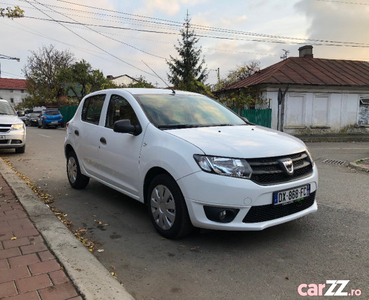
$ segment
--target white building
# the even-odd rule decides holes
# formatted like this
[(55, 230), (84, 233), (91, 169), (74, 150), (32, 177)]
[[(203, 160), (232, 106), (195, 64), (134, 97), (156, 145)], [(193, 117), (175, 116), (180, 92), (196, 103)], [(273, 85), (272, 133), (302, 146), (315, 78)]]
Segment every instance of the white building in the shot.
[[(356, 132), (369, 133), (369, 63), (364, 61), (338, 60), (313, 58), (312, 46), (304, 46), (299, 49), (299, 57), (290, 57), (258, 72), (253, 75), (226, 88), (226, 91), (246, 88), (261, 91), (264, 99), (270, 100), (270, 106), (272, 110), (272, 128), (294, 134), (327, 133), (345, 133)], [(281, 99), (280, 104), (277, 98)]]
[(9, 101), (12, 106), (14, 106), (22, 102), (22, 100), (28, 96), (29, 95), (27, 91), (26, 90), (26, 80), (24, 79), (18, 79), (0, 78), (0, 99), (4, 99)]
[(107, 78), (108, 79), (118, 86), (120, 87), (124, 86), (125, 87), (130, 84), (138, 82), (136, 79), (126, 74), (125, 74), (123, 75), (122, 75), (114, 77), (112, 75), (108, 75)]

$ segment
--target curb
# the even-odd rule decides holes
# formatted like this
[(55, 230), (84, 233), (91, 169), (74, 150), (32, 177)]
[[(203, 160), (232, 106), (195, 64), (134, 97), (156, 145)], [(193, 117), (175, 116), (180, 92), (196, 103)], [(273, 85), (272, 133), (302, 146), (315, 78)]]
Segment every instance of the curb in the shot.
[(57, 218), (23, 181), (19, 178), (9, 166), (0, 158), (0, 171), (3, 177), (15, 194), (39, 232), (64, 268), (76, 287), (86, 300), (135, 300), (116, 279), (115, 280), (105, 267), (101, 264)]
[(357, 162), (364, 160), (369, 160), (369, 158), (362, 158), (364, 159), (360, 159), (354, 162), (351, 162), (349, 163), (350, 167), (366, 172), (369, 172), (369, 168), (367, 167), (362, 166)]
[(293, 135), (297, 138), (305, 142), (369, 142), (369, 134), (339, 134), (335, 135)]

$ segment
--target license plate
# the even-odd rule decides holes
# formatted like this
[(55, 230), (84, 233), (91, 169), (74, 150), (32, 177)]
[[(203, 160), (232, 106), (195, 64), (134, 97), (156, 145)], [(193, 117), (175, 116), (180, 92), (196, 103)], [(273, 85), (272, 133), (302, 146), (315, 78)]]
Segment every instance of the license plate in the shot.
[(50, 122), (50, 125), (54, 125), (58, 124), (58, 121), (54, 121)]
[(0, 135), (0, 140), (5, 139), (6, 139), (6, 136), (4, 135)]
[(310, 195), (310, 184), (307, 185), (287, 190), (274, 193), (273, 194), (273, 204), (276, 205), (281, 205), (290, 203), (295, 201), (299, 201), (306, 197)]

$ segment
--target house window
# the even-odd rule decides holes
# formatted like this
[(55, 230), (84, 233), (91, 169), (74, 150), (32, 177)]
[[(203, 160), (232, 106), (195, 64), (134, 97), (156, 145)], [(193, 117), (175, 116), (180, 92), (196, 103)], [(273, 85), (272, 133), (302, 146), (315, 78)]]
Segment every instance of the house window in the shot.
[(13, 103), (14, 103), (14, 98), (10, 98), (10, 102)]
[(285, 121), (284, 126), (286, 129), (289, 128), (302, 128), (306, 126), (304, 121), (305, 119), (305, 108), (306, 104), (305, 94), (288, 94), (286, 98), (285, 113)]
[(10, 93), (13, 93), (13, 90), (10, 90)]
[(24, 93), (24, 90), (21, 90), (21, 93)]
[(329, 115), (330, 99), (330, 95), (328, 94), (315, 94), (314, 97), (313, 102), (312, 119), (311, 126), (313, 127), (322, 128), (329, 127)]
[(367, 99), (360, 99), (360, 106), (369, 106), (369, 98)]
[(358, 125), (367, 126), (369, 125), (369, 96), (368, 98), (364, 98), (360, 99), (359, 105), (358, 124)]

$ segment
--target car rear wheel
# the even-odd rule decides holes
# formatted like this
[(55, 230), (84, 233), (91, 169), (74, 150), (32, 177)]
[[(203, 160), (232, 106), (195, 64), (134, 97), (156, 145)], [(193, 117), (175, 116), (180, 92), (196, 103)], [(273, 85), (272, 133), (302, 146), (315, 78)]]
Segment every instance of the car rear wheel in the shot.
[(193, 228), (188, 213), (187, 207), (182, 193), (179, 187), (173, 178), (166, 174), (160, 174), (153, 179), (149, 187), (147, 195), (148, 199), (147, 200), (150, 217), (155, 229), (163, 236), (170, 239), (174, 239), (182, 237), (189, 234)]
[(88, 185), (89, 181), (89, 177), (88, 177), (84, 175), (80, 172), (80, 167), (75, 152), (72, 151), (68, 153), (67, 158), (67, 172), (68, 180), (71, 186), (75, 189), (82, 189), (86, 187)]

